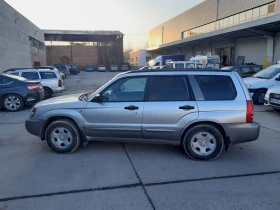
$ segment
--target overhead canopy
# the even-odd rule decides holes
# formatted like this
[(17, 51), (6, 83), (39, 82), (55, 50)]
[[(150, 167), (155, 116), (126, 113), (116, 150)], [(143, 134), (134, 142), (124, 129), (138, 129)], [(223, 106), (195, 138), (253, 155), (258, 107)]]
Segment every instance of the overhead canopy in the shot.
[(233, 42), (236, 40), (246, 38), (261, 36), (268, 36), (272, 37), (276, 35), (276, 34), (280, 32), (280, 14), (271, 16), (247, 22), (233, 26), (210, 32), (195, 36), (187, 37), (187, 38), (161, 45), (154, 47), (148, 48), (147, 51), (154, 51), (162, 49), (179, 48), (183, 47), (188, 46), (202, 45), (208, 43), (214, 43), (226, 41)]
[(83, 31), (63, 30), (43, 30), (45, 37), (45, 41), (57, 41), (78, 42), (110, 42), (121, 41), (124, 35), (124, 34), (119, 31)]

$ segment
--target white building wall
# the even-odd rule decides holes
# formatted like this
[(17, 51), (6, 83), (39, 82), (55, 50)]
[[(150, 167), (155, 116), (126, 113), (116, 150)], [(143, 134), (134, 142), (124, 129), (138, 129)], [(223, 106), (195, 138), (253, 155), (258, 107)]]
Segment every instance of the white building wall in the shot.
[(44, 43), (44, 34), (39, 28), (2, 0), (0, 0), (0, 72), (7, 69), (11, 68), (22, 67), (32, 67), (35, 60), (39, 61), (42, 65), (46, 65), (46, 57), (45, 50), (40, 50), (36, 48), (37, 50), (31, 49), (29, 41), (29, 36), (32, 37), (41, 42)]
[(149, 56), (147, 57), (152, 57), (152, 54), (151, 53), (146, 51), (147, 50), (138, 50), (136, 51), (130, 52), (130, 64), (133, 66), (137, 66), (139, 67), (146, 66), (148, 65), (146, 61), (146, 57)]
[(240, 56), (245, 56), (245, 62), (243, 63), (254, 63), (259, 65), (263, 65), (263, 63), (267, 55), (267, 39), (264, 37), (256, 37), (258, 38), (243, 39), (239, 40), (236, 42), (235, 51), (235, 63), (239, 55)]

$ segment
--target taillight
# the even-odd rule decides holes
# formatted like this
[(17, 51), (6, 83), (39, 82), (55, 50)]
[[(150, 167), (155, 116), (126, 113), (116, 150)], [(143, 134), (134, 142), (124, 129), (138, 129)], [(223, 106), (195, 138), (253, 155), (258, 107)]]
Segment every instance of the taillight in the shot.
[(62, 87), (62, 80), (58, 80), (58, 87)]
[(251, 100), (247, 100), (247, 108), (246, 119), (246, 123), (252, 123), (253, 121), (253, 104)]
[(40, 85), (36, 84), (27, 84), (28, 89), (31, 90), (38, 90), (40, 87)]

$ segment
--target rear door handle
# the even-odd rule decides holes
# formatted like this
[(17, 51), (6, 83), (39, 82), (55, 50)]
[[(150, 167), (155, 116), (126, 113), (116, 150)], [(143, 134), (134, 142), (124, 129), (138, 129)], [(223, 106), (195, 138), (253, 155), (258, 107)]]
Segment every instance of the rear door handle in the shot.
[(189, 110), (194, 109), (196, 108), (193, 106), (187, 105), (183, 105), (185, 106), (180, 106), (179, 109)]
[(139, 107), (132, 105), (131, 106), (125, 107), (124, 108), (124, 109), (129, 110), (135, 110), (139, 109)]

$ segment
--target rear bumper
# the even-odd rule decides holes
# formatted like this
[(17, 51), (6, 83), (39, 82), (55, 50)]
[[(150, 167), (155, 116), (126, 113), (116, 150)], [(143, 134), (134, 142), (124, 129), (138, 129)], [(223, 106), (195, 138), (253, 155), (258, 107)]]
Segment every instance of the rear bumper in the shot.
[(33, 105), (41, 101), (41, 99), (42, 101), (45, 95), (44, 94), (44, 90), (43, 88), (38, 91), (32, 91), (26, 94), (25, 99), (24, 97), (25, 105), (30, 106), (28, 105)]
[(25, 123), (26, 130), (31, 134), (37, 136), (41, 138), (45, 137), (43, 136), (42, 135), (42, 130), (44, 123), (43, 121), (36, 119), (30, 119), (30, 118), (26, 120)]
[(58, 93), (62, 93), (64, 91), (65, 87), (63, 86), (61, 87), (53, 88), (52, 90), (54, 94)]
[(248, 142), (250, 142), (258, 139), (260, 131), (260, 126), (258, 123), (254, 122), (252, 123), (241, 123), (225, 124), (221, 125), (224, 127), (226, 134), (229, 138), (232, 145), (237, 144)]

